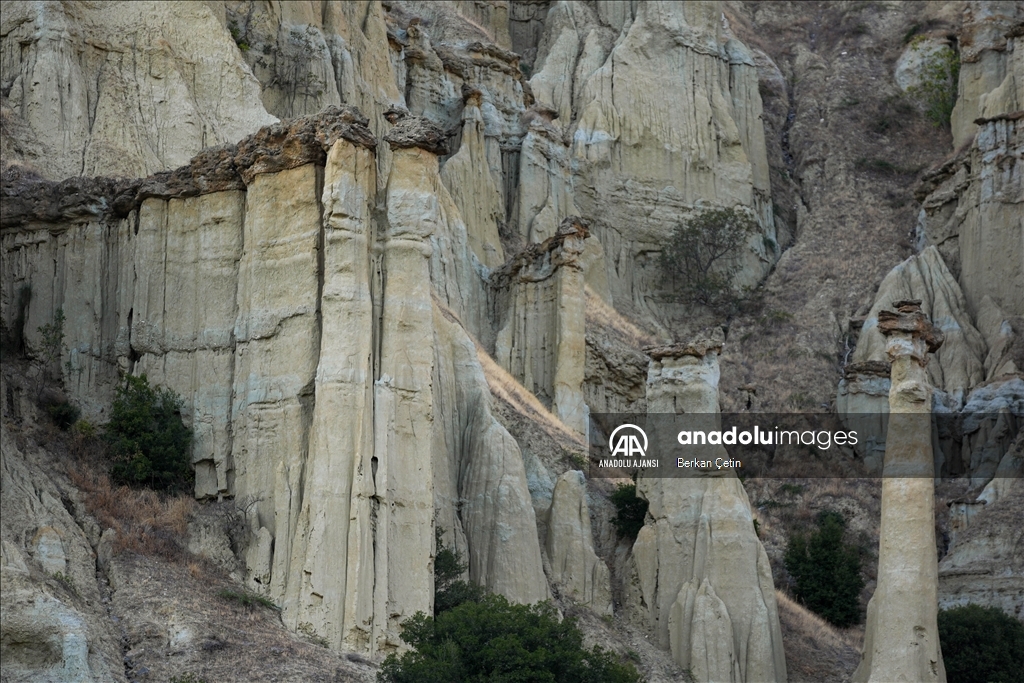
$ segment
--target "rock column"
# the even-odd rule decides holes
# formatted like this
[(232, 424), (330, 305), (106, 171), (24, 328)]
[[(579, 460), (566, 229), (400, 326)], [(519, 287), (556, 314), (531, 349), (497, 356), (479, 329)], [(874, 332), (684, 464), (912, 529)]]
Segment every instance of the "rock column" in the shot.
[[(638, 478), (638, 493), (649, 501), (649, 516), (632, 549), (637, 579), (627, 598), (646, 619), (661, 647), (671, 650), (674, 661), (692, 671), (694, 681), (732, 683), (786, 681), (786, 666), (773, 582), (767, 555), (755, 532), (750, 504), (741, 482), (731, 472), (725, 476), (716, 471), (697, 478)], [(684, 413), (707, 420), (711, 429), (718, 422), (719, 341), (703, 340), (684, 345), (673, 345), (646, 349), (652, 358), (646, 385), (649, 412)], [(722, 446), (709, 445), (696, 456), (713, 459), (727, 454)]]
[(430, 436), (435, 415), (432, 382), (434, 370), (434, 333), (430, 270), (431, 238), (438, 229), (435, 194), (430, 191), (438, 172), (438, 155), (447, 152), (441, 131), (424, 119), (411, 117), (401, 120), (385, 137), (394, 155), (387, 187), (387, 226), (383, 248), (384, 287), (380, 328), (379, 376), (374, 385), (374, 455), (380, 460), (373, 478), (376, 492), (375, 541), (374, 626), (386, 632), (377, 638), (379, 647), (400, 646), (401, 623), (419, 611), (432, 612), (433, 491), (432, 446)]
[(578, 217), (570, 216), (562, 221), (555, 236), (521, 250), (491, 276), (493, 318), (499, 324), (493, 353), (495, 360), (533, 393), (569, 427), (585, 434), (588, 412), (583, 396), (585, 332), (585, 295), (583, 269), (581, 259), (589, 232), (586, 223)]
[(937, 631), (938, 578), (934, 516), (934, 475), (930, 423), (932, 392), (926, 369), (929, 354), (942, 344), (942, 335), (920, 310), (920, 300), (895, 301), (896, 312), (883, 311), (878, 314), (878, 327), (887, 339), (886, 350), (891, 361), (890, 418), (885, 453), (877, 588), (868, 606), (863, 658), (853, 678), (854, 682), (887, 683), (898, 681), (942, 682), (946, 680)]
[(563, 593), (600, 614), (613, 615), (609, 569), (595, 553), (585, 479), (581, 471), (567, 471), (558, 478), (553, 493), (547, 542), (547, 550), (551, 563), (554, 582), (560, 586)]

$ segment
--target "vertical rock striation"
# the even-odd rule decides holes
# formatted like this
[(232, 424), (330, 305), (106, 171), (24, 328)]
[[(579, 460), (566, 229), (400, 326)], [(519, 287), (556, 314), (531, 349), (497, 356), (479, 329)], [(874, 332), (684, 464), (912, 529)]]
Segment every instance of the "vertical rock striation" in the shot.
[(435, 400), (440, 407), (434, 423), (434, 482), (436, 499), (448, 501), (436, 505), (437, 522), (447, 531), (454, 529), (455, 540), (466, 539), (470, 579), (515, 602), (532, 603), (550, 597), (542, 565), (535, 515), (528, 487), (522, 452), (515, 440), (492, 414), (490, 391), (478, 357), (478, 349), (464, 329), (449, 311), (438, 305), (435, 309)]
[[(682, 667), (691, 669), (696, 681), (762, 682), (786, 680), (786, 666), (774, 589), (768, 558), (754, 531), (752, 514), (745, 490), (735, 475), (708, 474), (705, 478), (638, 478), (638, 493), (649, 501), (649, 522), (641, 529), (633, 548), (633, 561), (638, 581), (629, 601), (643, 614), (661, 646), (671, 650), (673, 659)], [(647, 399), (649, 413), (692, 413), (705, 416), (710, 425), (717, 422), (720, 342), (708, 340), (651, 349)], [(703, 457), (726, 456), (723, 446), (706, 446), (707, 452), (694, 454)]]
[[(3, 246), (3, 317), (17, 320), (21, 289), (29, 288), (25, 325), (49, 323), (57, 307), (67, 308), (68, 387), (92, 418), (102, 416), (120, 370), (146, 374), (185, 397), (185, 417), (195, 430), (196, 496), (237, 498), (250, 527), (246, 564), (248, 584), (281, 605), (286, 626), (323, 638), (334, 648), (379, 655), (401, 647), (401, 623), (419, 611), (432, 611), (434, 527), (440, 525), (469, 560), (471, 579), (516, 602), (535, 602), (550, 596), (520, 447), (490, 412), (490, 392), (473, 341), (459, 318), (479, 314), (477, 324), (489, 326), (487, 289), (457, 205), (440, 179), (438, 157), (448, 149), (443, 132), (421, 117), (400, 120), (386, 138), (392, 148), (386, 189), (378, 191), (376, 143), (358, 109), (334, 107), (316, 116), (268, 126), (238, 143), (198, 155), (190, 166), (137, 181), (84, 179), (55, 184), (14, 169), (4, 174)], [(582, 359), (572, 366), (561, 343), (582, 349), (582, 322), (564, 313), (552, 331), (551, 393), (565, 406), (566, 367), (577, 368), (576, 395), (582, 383)], [(560, 278), (547, 310), (571, 311), (583, 288), (578, 271), (568, 267)], [(582, 241), (586, 229), (578, 228), (561, 239)], [(38, 348), (38, 335), (28, 335), (29, 351)]]
[(1019, 24), (1024, 18), (1024, 8), (1013, 2), (976, 1), (965, 3), (959, 42), (961, 63), (956, 103), (951, 119), (954, 152), (951, 158), (926, 174), (914, 195), (922, 203), (917, 232), (921, 246), (936, 245), (962, 288), (971, 316), (978, 316), (985, 296), (1009, 315), (1024, 315), (1024, 299), (1018, 294), (1024, 287), (1024, 222), (1021, 218), (1024, 201), (1024, 169), (1024, 138), (1021, 133), (1024, 107), (1024, 52)]
[[(612, 45), (601, 40), (576, 39), (582, 44), (572, 97), (575, 127), (571, 129), (575, 199), (584, 215), (594, 217), (594, 229), (611, 264), (608, 275), (613, 299), (646, 312), (650, 305), (646, 294), (656, 288), (657, 273), (645, 252), (657, 252), (680, 219), (705, 206), (750, 207), (763, 233), (752, 237), (743, 254), (737, 285), (751, 285), (763, 278), (775, 256), (766, 246), (776, 239), (756, 69), (748, 49), (724, 30), (719, 3), (645, 2), (613, 17), (621, 23), (621, 33)], [(579, 21), (566, 21), (562, 32), (578, 34)], [(554, 47), (543, 67), (556, 68)], [(566, 104), (548, 104), (558, 112), (566, 109)], [(606, 7), (604, 21), (613, 19)]]
[(524, 249), (491, 275), (493, 317), (497, 333), (493, 356), (500, 364), (543, 402), (568, 426), (580, 433), (585, 433), (588, 412), (583, 397), (585, 354), (585, 301), (584, 278), (580, 261), (589, 232), (586, 223), (574, 216), (563, 220), (557, 233), (543, 242)]
[(229, 34), (205, 2), (172, 3), (150, 1), (127, 3), (72, 4), (15, 2), (5, 4), (0, 77), (4, 85), (4, 116), (24, 121), (32, 140), (4, 140), (4, 161), (22, 161), (51, 179), (102, 174), (137, 177), (185, 164), (205, 147), (232, 142), (275, 120), (260, 103), (260, 86)]
[(881, 331), (880, 317), (891, 301), (910, 299), (920, 300), (923, 311), (942, 332), (946, 340), (927, 369), (931, 384), (951, 395), (957, 404), (961, 405), (969, 391), (984, 380), (985, 341), (973, 324), (962, 290), (950, 272), (938, 250), (932, 245), (893, 268), (880, 285), (875, 301), (865, 321), (852, 360), (857, 363), (886, 361), (887, 341)]
[(334, 645), (361, 651), (375, 651), (382, 629), (372, 610), (374, 567), (372, 513), (375, 502), (372, 403), (374, 312), (371, 290), (373, 227), (370, 216), (375, 194), (376, 171), (371, 150), (341, 141), (330, 149), (323, 174), (320, 303), (321, 330), (310, 420), (308, 459), (275, 466), (274, 497), (280, 497), (271, 587), (283, 597), (284, 619), (293, 628), (306, 625)]
[(582, 472), (570, 470), (560, 476), (554, 486), (548, 524), (547, 553), (551, 563), (554, 584), (561, 587), (563, 594), (603, 615), (613, 615), (609, 571), (602, 560), (595, 554), (585, 479)]
[(978, 117), (991, 117), (997, 114), (1020, 110), (1024, 104), (1020, 102), (1021, 56), (1015, 46), (1020, 40), (1019, 28), (1024, 12), (1019, 3), (994, 0), (974, 0), (963, 4), (962, 26), (958, 39), (960, 66), (957, 99), (951, 118), (954, 149), (969, 142), (984, 124), (977, 121)]
[(854, 681), (886, 683), (894, 681), (946, 681), (937, 628), (938, 584), (934, 514), (934, 470), (931, 440), (931, 387), (926, 369), (928, 354), (937, 350), (943, 341), (942, 332), (933, 327), (921, 310), (920, 301), (894, 301), (897, 312), (885, 311), (879, 314), (879, 328), (887, 339), (887, 352), (892, 363), (889, 424), (884, 465), (877, 588), (869, 603), (862, 662), (853, 676)]

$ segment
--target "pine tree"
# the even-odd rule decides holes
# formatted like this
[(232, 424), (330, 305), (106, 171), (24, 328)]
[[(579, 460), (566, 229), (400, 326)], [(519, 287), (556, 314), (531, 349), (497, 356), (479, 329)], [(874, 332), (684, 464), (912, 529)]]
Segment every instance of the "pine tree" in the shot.
[(784, 558), (786, 568), (795, 581), (794, 594), (803, 605), (837, 626), (846, 627), (858, 623), (861, 619), (859, 597), (865, 583), (860, 573), (861, 563), (859, 549), (844, 543), (845, 521), (841, 514), (827, 510), (818, 516), (818, 530), (807, 536), (798, 534), (791, 539)]

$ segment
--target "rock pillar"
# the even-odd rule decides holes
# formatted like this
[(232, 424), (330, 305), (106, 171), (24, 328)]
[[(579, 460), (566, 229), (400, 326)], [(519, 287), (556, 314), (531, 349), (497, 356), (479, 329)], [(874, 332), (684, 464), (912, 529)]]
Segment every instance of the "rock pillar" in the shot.
[[(638, 493), (649, 501), (649, 516), (634, 545), (633, 556), (637, 580), (628, 600), (642, 612), (661, 647), (671, 650), (674, 661), (692, 671), (694, 681), (742, 683), (786, 681), (786, 666), (773, 581), (767, 555), (754, 530), (751, 506), (741, 482), (730, 472), (726, 475), (716, 471), (697, 478), (638, 478)], [(683, 345), (666, 346), (647, 349), (651, 359), (647, 383), (648, 411), (706, 416), (710, 426), (718, 421), (719, 341), (705, 340)], [(708, 445), (699, 457), (713, 459), (727, 454), (722, 446)]]
[(553, 493), (547, 542), (547, 552), (551, 561), (553, 581), (560, 586), (563, 593), (600, 614), (613, 615), (609, 570), (602, 560), (595, 554), (585, 479), (582, 472), (569, 470), (558, 478)]
[(532, 244), (514, 256), (490, 277), (493, 317), (498, 327), (494, 351), (495, 360), (535, 395), (569, 427), (582, 434), (586, 431), (588, 413), (583, 394), (585, 362), (585, 295), (583, 270), (581, 259), (589, 232), (586, 222), (574, 215), (562, 221), (555, 235), (538, 244)]
[(423, 118), (409, 117), (399, 122), (385, 137), (394, 155), (387, 187), (387, 226), (383, 247), (383, 269), (386, 274), (380, 325), (379, 376), (374, 385), (374, 455), (379, 459), (374, 481), (378, 505), (375, 516), (375, 544), (374, 624), (387, 625), (383, 641), (397, 646), (400, 642), (401, 623), (419, 611), (432, 612), (431, 556), (434, 542), (431, 433), (435, 416), (433, 403), (434, 335), (430, 272), (431, 238), (439, 228), (434, 210), (437, 199), (430, 191), (438, 171), (438, 155), (447, 152), (442, 132)]
[(891, 362), (890, 416), (884, 459), (878, 576), (877, 587), (868, 607), (863, 659), (853, 678), (854, 682), (889, 683), (899, 681), (942, 682), (946, 680), (937, 631), (938, 578), (934, 515), (934, 474), (930, 422), (932, 391), (926, 370), (928, 355), (942, 344), (942, 335), (920, 310), (920, 300), (895, 301), (896, 312), (883, 311), (878, 314), (878, 327), (886, 338), (886, 349)]

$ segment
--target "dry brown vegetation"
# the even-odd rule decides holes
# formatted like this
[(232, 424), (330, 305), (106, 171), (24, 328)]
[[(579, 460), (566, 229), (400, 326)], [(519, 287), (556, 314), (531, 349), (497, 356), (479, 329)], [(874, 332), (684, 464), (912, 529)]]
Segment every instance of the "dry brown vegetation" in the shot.
[(585, 305), (586, 325), (588, 330), (594, 327), (602, 327), (615, 333), (634, 348), (639, 349), (657, 343), (656, 337), (651, 333), (644, 330), (637, 324), (627, 318), (597, 295), (587, 286), (585, 290)]
[(182, 545), (187, 533), (189, 520), (195, 512), (197, 504), (191, 496), (184, 494), (173, 496), (146, 489), (137, 489), (113, 484), (108, 475), (79, 464), (68, 468), (68, 475), (72, 482), (83, 494), (87, 511), (94, 516), (103, 529), (114, 529), (116, 536), (112, 546), (115, 552), (129, 551), (147, 555), (157, 555), (170, 560), (183, 560), (185, 555)]
[(882, 277), (912, 252), (909, 236), (915, 226), (917, 206), (912, 193), (922, 170), (946, 156), (952, 144), (948, 131), (937, 129), (909, 103), (891, 79), (894, 63), (904, 48), (903, 37), (913, 26), (926, 26), (938, 10), (936, 3), (728, 3), (729, 24), (746, 43), (765, 52), (779, 71), (761, 60), (762, 94), (775, 213), (795, 236), (759, 292), (761, 305), (732, 319), (722, 359), (722, 410), (740, 410), (751, 400), (751, 411), (823, 410), (830, 408), (846, 353), (856, 340), (848, 318), (867, 312)]
[(827, 683), (847, 681), (859, 662), (863, 630), (860, 626), (850, 629), (838, 629), (797, 603), (785, 592), (777, 590), (776, 595), (786, 654), (788, 679), (792, 682)]
[(553, 438), (559, 441), (567, 441), (572, 445), (579, 448), (587, 448), (581, 436), (570, 429), (541, 403), (539, 399), (519, 383), (513, 376), (500, 366), (487, 354), (485, 349), (477, 343), (477, 355), (492, 395), (511, 406), (516, 412), (538, 424)]

